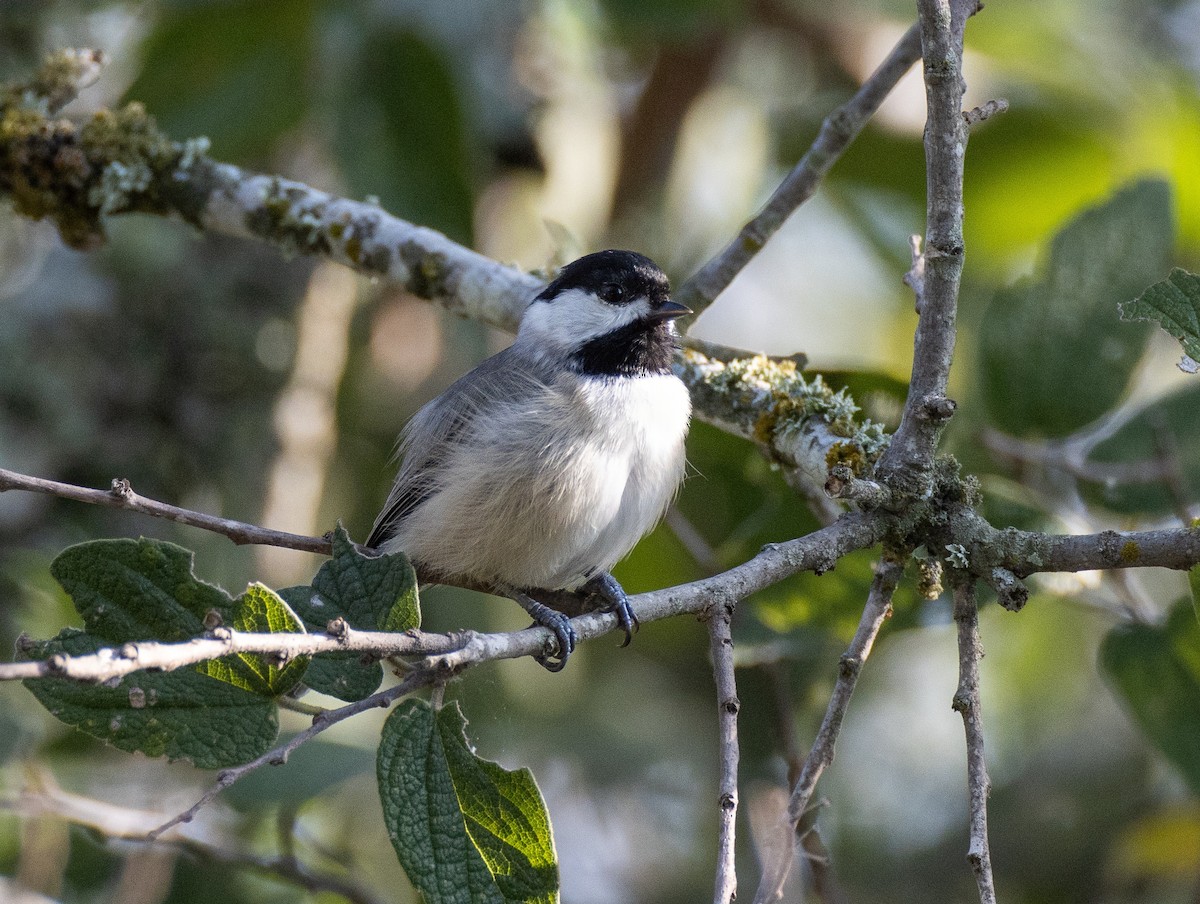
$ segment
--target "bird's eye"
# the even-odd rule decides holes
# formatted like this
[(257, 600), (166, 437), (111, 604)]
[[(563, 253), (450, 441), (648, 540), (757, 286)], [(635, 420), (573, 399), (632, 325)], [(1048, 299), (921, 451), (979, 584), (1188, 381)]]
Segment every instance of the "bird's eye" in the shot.
[(602, 301), (611, 304), (617, 304), (622, 302), (625, 298), (625, 290), (621, 285), (613, 283), (607, 283), (602, 286), (598, 294)]

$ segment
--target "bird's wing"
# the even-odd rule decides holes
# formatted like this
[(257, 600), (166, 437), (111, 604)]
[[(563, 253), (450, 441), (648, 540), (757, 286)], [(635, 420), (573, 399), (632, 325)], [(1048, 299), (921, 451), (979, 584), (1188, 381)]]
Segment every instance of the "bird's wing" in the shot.
[(426, 405), (412, 418), (402, 431), (397, 453), (401, 463), (395, 483), (366, 543), (367, 547), (375, 547), (391, 538), (406, 517), (437, 490), (442, 471), (449, 459), (453, 447), (472, 441), (477, 412), (494, 404), (508, 401), (531, 392), (544, 384), (545, 376), (534, 362), (513, 353), (511, 348), (489, 358)]

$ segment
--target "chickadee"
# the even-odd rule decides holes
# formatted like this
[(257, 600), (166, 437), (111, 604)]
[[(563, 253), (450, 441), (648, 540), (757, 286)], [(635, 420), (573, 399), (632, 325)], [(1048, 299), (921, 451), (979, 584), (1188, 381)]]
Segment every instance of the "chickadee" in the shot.
[(650, 259), (630, 251), (606, 250), (570, 262), (525, 310), (514, 345), (481, 363), (420, 410), (401, 433), (399, 474), (366, 544), (383, 552), (405, 551), (424, 580), (472, 584), (512, 598), (558, 638), (557, 660), (540, 659), (552, 671), (563, 667), (577, 640), (567, 616), (538, 601), (539, 591), (578, 590), (598, 594), (617, 615), (628, 645), (637, 622), (624, 591), (608, 571), (660, 520), (684, 476), (690, 401), (685, 385), (671, 371), (678, 336), (673, 320), (691, 311), (670, 299), (667, 276)]

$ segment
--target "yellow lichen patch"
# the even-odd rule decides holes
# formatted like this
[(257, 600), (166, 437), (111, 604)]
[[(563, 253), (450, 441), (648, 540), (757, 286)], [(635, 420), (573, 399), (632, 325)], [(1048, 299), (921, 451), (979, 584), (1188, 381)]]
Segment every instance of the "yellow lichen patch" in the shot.
[(1130, 564), (1137, 562), (1140, 558), (1140, 549), (1138, 544), (1131, 540), (1123, 545), (1120, 552), (1120, 559), (1122, 563)]
[(836, 466), (841, 465), (848, 466), (853, 474), (858, 477), (864, 476), (868, 463), (862, 449), (852, 443), (844, 442), (836, 442), (827, 451), (825, 459), (827, 468), (831, 469)]

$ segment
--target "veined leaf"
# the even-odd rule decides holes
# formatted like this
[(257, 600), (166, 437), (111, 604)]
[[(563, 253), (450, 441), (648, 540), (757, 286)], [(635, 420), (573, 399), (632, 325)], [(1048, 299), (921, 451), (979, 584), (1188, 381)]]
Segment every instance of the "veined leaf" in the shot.
[(527, 769), (510, 772), (473, 754), (464, 735), (465, 721), (456, 704), (435, 713), (425, 701), (408, 700), (399, 705), (384, 725), (378, 757), (378, 781), (386, 826), (403, 868), (429, 904), (447, 904), (533, 902), (552, 904), (558, 900), (557, 864), (548, 816), (536, 784)]
[[(279, 697), (300, 682), (309, 663), (309, 657), (299, 656), (280, 666), (269, 663), (268, 657), (258, 654), (240, 653), (199, 664), (200, 670), (204, 673), (264, 697)], [(260, 583), (253, 583), (236, 602), (236, 613), (232, 626), (234, 630), (251, 633), (304, 633), (304, 626), (279, 595)]]
[(1134, 300), (1124, 302), (1119, 306), (1122, 319), (1132, 321), (1148, 320), (1156, 322), (1181, 343), (1184, 352), (1193, 362), (1200, 361), (1200, 277), (1179, 268), (1172, 270), (1168, 278), (1149, 287)]
[[(201, 767), (216, 768), (247, 761), (267, 750), (278, 734), (275, 699), (299, 682), (308, 663), (304, 656), (280, 666), (257, 654), (236, 654), (167, 672), (134, 672), (113, 685), (91, 685), (65, 679), (45, 678), (27, 680), (26, 685), (54, 716), (124, 750), (187, 759)], [(136, 641), (180, 642), (202, 635), (213, 618), (241, 632), (303, 632), (303, 624), (278, 595), (261, 584), (252, 584), (238, 600), (193, 576), (193, 553), (174, 544), (143, 538), (92, 541), (65, 549), (51, 565), (51, 572), (70, 595), (85, 624), (86, 631), (69, 629), (29, 650), (26, 655), (44, 658), (59, 652), (73, 657)]]
[[(47, 678), (26, 680), (24, 684), (54, 717), (122, 750), (189, 761), (200, 768), (221, 768), (249, 761), (268, 750), (278, 734), (277, 708), (269, 699), (188, 667), (168, 672), (136, 672), (121, 679), (115, 686), (87, 684), (65, 679)], [(40, 659), (58, 653), (76, 656), (89, 654), (109, 644), (106, 639), (68, 628), (53, 639), (36, 645), (27, 655)]]
[[(339, 524), (334, 533), (332, 558), (322, 565), (311, 585), (283, 589), (278, 593), (312, 630), (324, 630), (331, 620), (341, 617), (353, 628), (361, 630), (403, 631), (420, 626), (420, 611), (416, 576), (407, 558), (401, 554), (367, 557), (358, 552), (344, 529)], [(383, 673), (379, 662), (364, 661), (358, 653), (333, 652), (314, 656), (305, 675), (305, 682), (315, 690), (348, 701), (362, 700), (379, 686)]]

